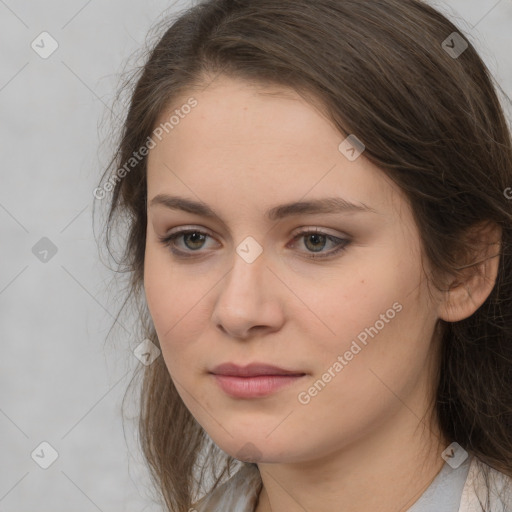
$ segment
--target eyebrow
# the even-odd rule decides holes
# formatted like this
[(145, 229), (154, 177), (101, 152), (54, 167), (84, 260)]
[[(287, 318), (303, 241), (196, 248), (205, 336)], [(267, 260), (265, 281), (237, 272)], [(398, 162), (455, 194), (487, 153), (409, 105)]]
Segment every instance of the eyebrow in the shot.
[[(295, 215), (308, 214), (331, 214), (340, 213), (361, 212), (379, 214), (376, 210), (362, 203), (357, 204), (349, 202), (339, 197), (328, 197), (326, 198), (304, 201), (293, 202), (276, 206), (271, 208), (265, 212), (265, 217), (271, 221), (275, 221)], [(150, 207), (160, 205), (172, 210), (181, 210), (193, 214), (217, 220), (224, 223), (220, 215), (213, 209), (204, 203), (195, 201), (181, 197), (164, 194), (159, 194), (152, 199), (150, 203)]]

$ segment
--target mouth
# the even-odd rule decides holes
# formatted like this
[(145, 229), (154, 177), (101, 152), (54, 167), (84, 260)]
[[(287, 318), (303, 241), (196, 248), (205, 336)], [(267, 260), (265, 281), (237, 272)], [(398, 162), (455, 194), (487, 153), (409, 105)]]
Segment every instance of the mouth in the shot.
[(224, 363), (214, 368), (210, 373), (224, 392), (230, 396), (236, 398), (258, 398), (267, 396), (296, 382), (306, 376), (305, 372), (294, 370), (289, 370), (266, 364), (259, 363), (255, 363), (245, 366), (241, 366), (230, 363)]
[(305, 375), (305, 372), (297, 370), (288, 370), (276, 366), (263, 363), (252, 363), (246, 366), (242, 366), (232, 363), (224, 363), (215, 367), (210, 373), (217, 375), (240, 377), (276, 376), (292, 376)]

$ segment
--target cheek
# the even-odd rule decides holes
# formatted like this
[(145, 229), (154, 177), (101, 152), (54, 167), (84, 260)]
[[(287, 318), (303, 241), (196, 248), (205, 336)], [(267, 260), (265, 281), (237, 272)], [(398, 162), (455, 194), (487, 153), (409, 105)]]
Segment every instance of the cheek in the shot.
[[(420, 372), (428, 354), (435, 318), (430, 316), (429, 305), (425, 302), (426, 286), (422, 279), (421, 268), (413, 258), (398, 258), (393, 251), (384, 252), (378, 262), (363, 259), (359, 260), (356, 271), (339, 273), (323, 292), (316, 294), (315, 310), (329, 329), (323, 328), (324, 335), (313, 337), (313, 331), (308, 331), (307, 338), (315, 340), (314, 347), (317, 358), (316, 377), (320, 377), (330, 370), (337, 374), (334, 380), (342, 387), (338, 390), (342, 396), (346, 391), (345, 385), (359, 385), (357, 393), (362, 403), (377, 395), (371, 382), (382, 388), (376, 376), (371, 373), (372, 368), (377, 374), (381, 370), (391, 385), (395, 378), (401, 379), (400, 373), (406, 366), (411, 373)], [(338, 356), (343, 358), (343, 369), (336, 371), (331, 368), (339, 361)], [(307, 320), (303, 319), (303, 329), (307, 330)], [(405, 383), (396, 381), (398, 387)]]
[(177, 329), (180, 321), (186, 314), (184, 296), (183, 298), (184, 291), (173, 275), (171, 265), (156, 250), (147, 247), (146, 251), (144, 269), (144, 287), (147, 304), (156, 332), (158, 336), (164, 357), (167, 350), (167, 340), (172, 338)]
[(208, 292), (212, 286), (204, 279), (193, 279), (185, 273), (173, 266), (164, 251), (147, 248), (146, 252), (144, 272), (144, 287), (147, 304), (160, 344), (164, 360), (170, 372), (174, 374), (180, 374), (180, 368), (187, 367), (193, 358), (193, 354), (196, 349), (196, 342), (206, 327), (208, 316)]
[(160, 336), (165, 326), (168, 330), (171, 326), (170, 321), (166, 327), (164, 324), (167, 317), (166, 312), (169, 306), (172, 302), (172, 293), (171, 289), (168, 285), (170, 280), (166, 270), (166, 266), (163, 265), (155, 251), (150, 248), (146, 247), (144, 266), (144, 288), (147, 305), (157, 332)]
[(392, 293), (391, 299), (398, 298), (401, 308), (393, 309), (382, 329), (378, 321), (380, 312), (385, 313), (389, 297), (383, 295), (382, 308), (376, 302), (370, 311), (348, 311), (338, 323), (340, 335), (338, 343), (327, 343), (323, 346), (316, 346), (314, 358), (321, 363), (316, 366), (317, 371), (313, 378), (298, 391), (303, 393), (296, 400), (301, 404), (296, 406), (299, 429), (311, 435), (312, 425), (323, 425), (315, 448), (328, 453), (336, 443), (347, 443), (352, 442), (379, 428), (387, 418), (404, 410), (404, 402), (419, 415), (422, 410), (421, 396), (417, 390), (428, 390), (426, 370), (431, 348), (430, 333), (415, 304), (405, 299), (403, 295)]
[[(330, 344), (337, 351), (341, 350), (346, 346), (347, 351), (352, 340), (362, 333), (361, 338), (364, 339), (364, 333), (377, 322), (377, 329), (383, 332), (389, 330), (389, 326), (400, 315), (396, 313), (397, 305), (405, 294), (403, 288), (403, 273), (398, 274), (391, 268), (384, 269), (370, 261), (366, 262), (362, 261), (356, 266), (347, 266), (347, 270), (342, 269), (331, 277), (328, 283), (317, 289), (313, 296), (310, 290), (307, 296), (312, 309), (323, 324), (321, 338), (327, 343), (326, 349)], [(389, 322), (380, 319), (382, 314), (386, 318)]]
[(188, 303), (193, 299), (194, 291), (194, 281), (182, 278), (183, 272), (179, 272), (177, 266), (173, 264), (171, 259), (167, 252), (161, 248), (148, 244), (146, 248), (144, 268), (144, 286), (147, 303), (158, 334), (173, 333), (175, 324), (186, 315)]

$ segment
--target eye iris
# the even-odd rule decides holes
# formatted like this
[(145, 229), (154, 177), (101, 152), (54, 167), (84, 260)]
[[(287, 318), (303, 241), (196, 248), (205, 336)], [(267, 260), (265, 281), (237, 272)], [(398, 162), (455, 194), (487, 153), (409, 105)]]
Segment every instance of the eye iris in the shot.
[(190, 247), (188, 243), (187, 244), (187, 239), (193, 239), (191, 244), (193, 244), (199, 240), (199, 241), (204, 243), (205, 235), (195, 232), (191, 232), (193, 233), (186, 233), (183, 235), (186, 244), (189, 249), (198, 249), (201, 247), (194, 246)]
[[(306, 245), (307, 247), (310, 240), (323, 241), (323, 245), (321, 242), (321, 246), (315, 245), (313, 247), (314, 252), (319, 252), (325, 245), (326, 240), (326, 236), (324, 235), (315, 234), (311, 234), (306, 237)], [(315, 248), (320, 250), (314, 250), (316, 249)]]

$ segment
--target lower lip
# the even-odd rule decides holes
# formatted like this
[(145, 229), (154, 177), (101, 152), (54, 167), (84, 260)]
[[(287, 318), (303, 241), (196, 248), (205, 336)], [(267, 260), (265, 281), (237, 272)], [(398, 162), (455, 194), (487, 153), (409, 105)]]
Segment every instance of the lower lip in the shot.
[(215, 379), (223, 391), (230, 396), (237, 398), (256, 398), (269, 395), (291, 384), (304, 377), (306, 375), (269, 375), (250, 377), (242, 377), (222, 375), (218, 375), (214, 374)]

